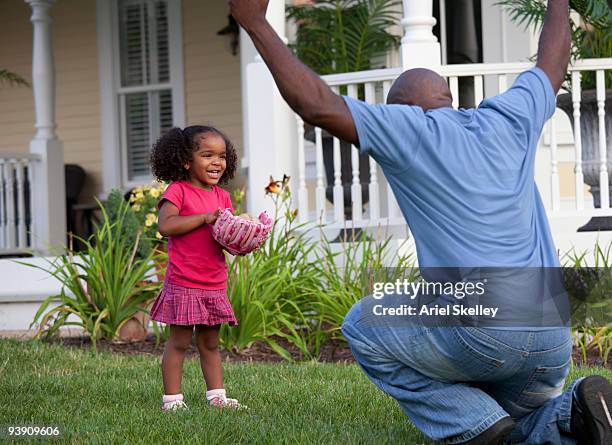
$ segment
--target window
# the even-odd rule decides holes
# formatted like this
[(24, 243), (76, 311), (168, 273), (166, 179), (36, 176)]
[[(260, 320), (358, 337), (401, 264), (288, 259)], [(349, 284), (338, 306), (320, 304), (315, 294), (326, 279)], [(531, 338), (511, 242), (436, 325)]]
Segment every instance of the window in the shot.
[(170, 81), (168, 6), (167, 1), (153, 0), (118, 0), (120, 83), (117, 90), (119, 107), (122, 182), (124, 186), (137, 182), (142, 182), (150, 179), (149, 155), (151, 146), (162, 133), (172, 127), (174, 121), (173, 116), (172, 97), (174, 93)]
[(101, 130), (103, 193), (108, 193), (113, 187), (127, 189), (151, 180), (149, 165), (150, 148), (159, 136), (171, 126), (185, 126), (181, 15), (181, 0), (96, 0), (96, 10), (101, 100)]

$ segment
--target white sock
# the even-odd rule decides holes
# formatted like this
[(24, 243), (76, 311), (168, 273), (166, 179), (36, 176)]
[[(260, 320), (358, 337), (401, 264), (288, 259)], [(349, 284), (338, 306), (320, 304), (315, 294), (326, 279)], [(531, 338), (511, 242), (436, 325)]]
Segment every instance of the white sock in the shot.
[(206, 392), (206, 398), (209, 402), (214, 398), (219, 396), (224, 397), (226, 396), (226, 392), (224, 388), (219, 388), (221, 389), (215, 389), (207, 391)]
[(167, 403), (178, 400), (183, 401), (184, 399), (184, 397), (182, 393), (178, 394), (172, 395), (163, 395), (162, 400), (164, 404)]

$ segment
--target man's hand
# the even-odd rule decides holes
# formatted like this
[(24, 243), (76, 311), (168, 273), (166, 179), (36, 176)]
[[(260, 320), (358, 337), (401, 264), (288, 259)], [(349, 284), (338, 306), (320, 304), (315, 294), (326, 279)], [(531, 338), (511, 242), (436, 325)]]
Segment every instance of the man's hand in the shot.
[(230, 10), (236, 21), (246, 30), (271, 73), (281, 94), (287, 103), (305, 122), (324, 129), (333, 135), (358, 146), (358, 137), (352, 116), (347, 106), (341, 97), (333, 93), (327, 84), (315, 73), (298, 60), (290, 51), (265, 18), (268, 0), (229, 0)]
[(255, 25), (264, 23), (266, 20), (265, 16), (269, 1), (270, 0), (229, 0), (230, 12), (236, 21), (248, 32)]

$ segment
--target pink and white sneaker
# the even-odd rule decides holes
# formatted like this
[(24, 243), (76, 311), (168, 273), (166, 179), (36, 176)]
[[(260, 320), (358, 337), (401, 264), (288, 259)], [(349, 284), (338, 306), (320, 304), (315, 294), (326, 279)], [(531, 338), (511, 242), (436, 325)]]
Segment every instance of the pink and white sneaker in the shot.
[(238, 409), (248, 409), (246, 405), (240, 404), (237, 399), (228, 398), (224, 395), (216, 395), (207, 401), (211, 407), (225, 408)]
[(164, 412), (174, 412), (182, 410), (188, 410), (188, 406), (184, 403), (184, 399), (182, 393), (177, 395), (173, 395), (169, 396), (164, 395), (162, 399), (163, 403), (162, 410)]

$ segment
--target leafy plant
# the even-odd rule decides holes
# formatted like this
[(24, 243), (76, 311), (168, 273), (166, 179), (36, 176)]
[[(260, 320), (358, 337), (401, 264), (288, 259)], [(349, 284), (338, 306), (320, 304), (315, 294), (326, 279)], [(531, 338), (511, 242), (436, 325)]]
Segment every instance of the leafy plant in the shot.
[(323, 235), (321, 241), (307, 235), (309, 226), (296, 224), (297, 211), (290, 208), (291, 194), (288, 184), (288, 177), (280, 181), (271, 180), (266, 190), (275, 203), (274, 225), (270, 237), (260, 250), (244, 257), (234, 257), (229, 263), (228, 294), (239, 323), (237, 327), (222, 326), (220, 336), (225, 348), (241, 351), (248, 347), (256, 340), (266, 341), (272, 349), (287, 360), (291, 360), (290, 354), (276, 340), (280, 338), (299, 350), (304, 359), (318, 359), (322, 345), (331, 338), (342, 339), (339, 330), (345, 315), (354, 303), (371, 292), (373, 283), (377, 281), (388, 281), (405, 276), (407, 271), (413, 273), (411, 257), (402, 256), (395, 258), (395, 268), (383, 268), (389, 257), (389, 240), (377, 242), (363, 233), (362, 238), (343, 243), (334, 249)]
[[(575, 20), (573, 16), (570, 16), (572, 57), (574, 60), (589, 58), (605, 58), (612, 57), (612, 9), (608, 0), (569, 0), (570, 9), (578, 14), (579, 20)], [(511, 19), (520, 25), (524, 25), (526, 29), (532, 27), (542, 28), (546, 11), (546, 0), (501, 0), (497, 4), (506, 7), (510, 14)], [(584, 72), (582, 84), (584, 89), (595, 88), (594, 74), (590, 72)], [(612, 81), (612, 71), (606, 71), (606, 84), (610, 85)], [(571, 79), (568, 74), (567, 82), (570, 86)]]
[(164, 244), (165, 240), (158, 230), (158, 212), (157, 205), (160, 197), (167, 188), (167, 184), (157, 184), (155, 185), (144, 185), (133, 189), (130, 193), (129, 198), (129, 202), (143, 231), (143, 236), (154, 245)]
[(283, 337), (293, 344), (301, 340), (282, 333), (284, 327), (295, 326), (297, 320), (302, 318), (299, 307), (292, 303), (293, 299), (302, 292), (307, 292), (315, 287), (318, 282), (317, 272), (309, 260), (309, 255), (315, 247), (307, 238), (302, 226), (295, 224), (296, 212), (290, 209), (290, 192), (287, 181), (283, 181), (278, 191), (271, 194), (275, 204), (274, 224), (269, 238), (260, 250), (246, 256), (237, 256), (229, 260), (228, 295), (235, 313), (239, 322), (238, 326), (229, 328), (225, 325), (221, 327), (220, 337), (222, 344), (228, 349), (240, 351), (248, 347), (256, 340), (266, 341), (274, 350), (286, 359), (291, 359), (290, 354), (274, 340), (274, 336)]
[(399, 44), (399, 37), (390, 33), (389, 29), (397, 24), (400, 18), (399, 0), (315, 0), (312, 4), (287, 7), (287, 18), (295, 20), (298, 25), (296, 42), (291, 46), (297, 57), (320, 75), (328, 74), (359, 71), (374, 68), (374, 60), (378, 57), (384, 55)]
[(242, 207), (246, 192), (245, 194), (245, 188), (241, 188), (239, 189), (235, 189), (232, 193), (232, 198), (234, 209), (234, 214), (238, 214), (242, 213)]
[[(126, 246), (131, 250), (132, 246), (137, 245), (136, 255), (141, 259), (150, 256), (152, 249), (151, 238), (143, 236), (145, 225), (141, 222), (133, 209), (126, 203), (123, 193), (117, 189), (113, 189), (110, 193), (104, 206), (114, 232), (114, 238), (120, 238), (124, 240)], [(120, 224), (115, 224), (118, 220), (122, 220)]]
[(320, 270), (323, 281), (322, 291), (318, 293), (313, 308), (320, 313), (331, 335), (340, 339), (340, 329), (345, 316), (353, 305), (362, 298), (371, 293), (376, 282), (394, 282), (398, 279), (416, 280), (419, 274), (414, 264), (414, 259), (410, 256), (401, 255), (395, 258), (393, 267), (386, 267), (388, 262), (390, 238), (378, 240), (368, 236), (362, 231), (360, 237), (352, 240), (346, 240), (335, 250), (331, 243), (323, 236), (317, 254), (317, 264)]
[(151, 322), (153, 334), (155, 338), (155, 347), (159, 346), (161, 340), (167, 341), (170, 336), (170, 325), (159, 322), (152, 320)]
[(6, 82), (12, 85), (23, 86), (29, 87), (30, 85), (24, 78), (8, 70), (4, 69), (0, 69), (0, 84)]
[[(575, 344), (579, 347), (583, 364), (587, 364), (587, 354), (589, 350), (596, 350), (605, 364), (612, 350), (612, 327), (608, 321), (612, 304), (612, 242), (605, 248), (597, 242), (593, 250), (593, 264), (591, 268), (587, 256), (587, 251), (579, 254), (574, 251), (570, 252), (565, 256), (566, 278), (566, 287), (572, 303), (572, 311), (573, 317), (584, 320), (583, 324), (572, 329)], [(575, 302), (580, 303), (580, 307), (576, 307)], [(571, 279), (567, 280), (568, 271)]]
[[(112, 341), (116, 338), (121, 327), (138, 312), (146, 312), (143, 306), (159, 292), (161, 283), (152, 280), (156, 271), (151, 267), (156, 253), (150, 250), (144, 258), (138, 257), (137, 252), (142, 241), (140, 232), (137, 232), (133, 243), (124, 235), (130, 209), (126, 201), (121, 201), (112, 220), (104, 207), (100, 205), (103, 217), (101, 225), (89, 240), (80, 239), (86, 248), (81, 252), (75, 252), (71, 250), (53, 260), (47, 260), (47, 267), (21, 263), (46, 271), (63, 285), (59, 294), (50, 296), (43, 301), (30, 327), (40, 321), (36, 338), (52, 336), (62, 326), (73, 325), (82, 327), (90, 337), (95, 351), (97, 339), (104, 338)], [(77, 317), (78, 321), (67, 321), (71, 314)], [(56, 303), (56, 307), (49, 306)]]

